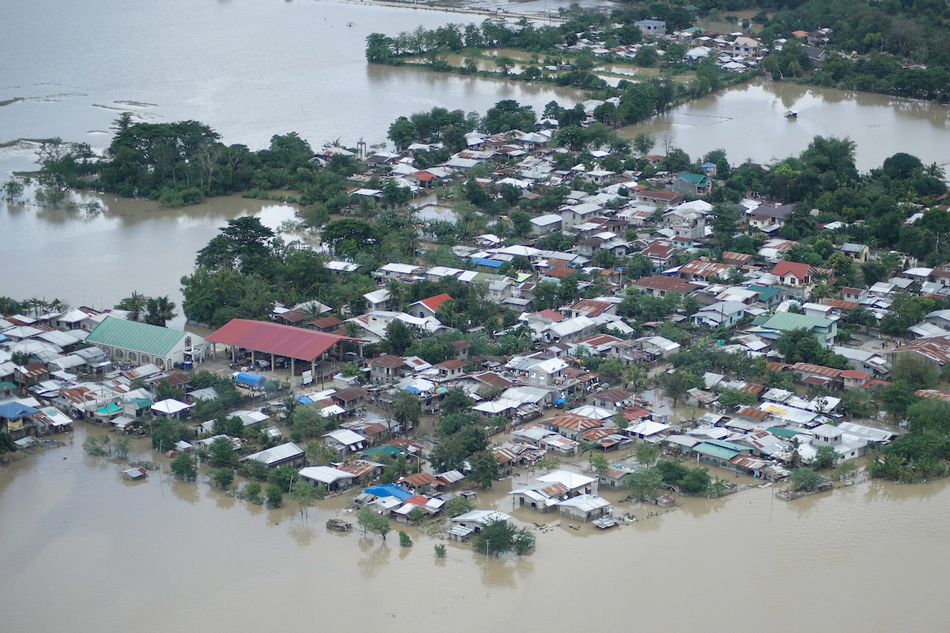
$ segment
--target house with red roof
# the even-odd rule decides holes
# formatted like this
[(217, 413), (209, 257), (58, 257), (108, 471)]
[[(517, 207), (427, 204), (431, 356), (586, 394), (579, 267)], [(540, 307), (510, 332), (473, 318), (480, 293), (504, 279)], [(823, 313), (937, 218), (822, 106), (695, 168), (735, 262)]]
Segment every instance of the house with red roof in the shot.
[(418, 318), (435, 317), (440, 306), (446, 301), (454, 299), (449, 295), (444, 293), (411, 304), (409, 308), (409, 314)]
[(811, 285), (815, 272), (811, 266), (805, 263), (799, 263), (788, 261), (781, 261), (776, 264), (771, 273), (780, 279), (780, 283), (784, 285), (799, 287), (805, 287)]

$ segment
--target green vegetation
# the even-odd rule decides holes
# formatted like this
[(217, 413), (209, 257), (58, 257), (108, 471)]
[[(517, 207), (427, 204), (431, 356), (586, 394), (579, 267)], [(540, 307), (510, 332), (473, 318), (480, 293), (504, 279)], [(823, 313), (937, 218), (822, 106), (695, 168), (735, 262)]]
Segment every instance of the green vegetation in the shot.
[(177, 479), (188, 481), (195, 481), (197, 478), (198, 470), (195, 458), (185, 453), (181, 453), (172, 461), (170, 467), (172, 475)]
[(434, 551), (436, 558), (446, 558), (446, 546), (443, 544), (434, 545)]
[(211, 479), (220, 489), (227, 490), (232, 484), (234, 480), (234, 471), (230, 468), (220, 468), (211, 472)]
[(83, 442), (83, 449), (86, 454), (97, 457), (111, 456), (110, 439), (109, 435), (101, 434), (99, 435), (87, 435)]
[(413, 542), (410, 536), (404, 531), (399, 531), (398, 534), (400, 542), (400, 546), (408, 548), (413, 546)]
[(368, 508), (361, 508), (357, 514), (357, 522), (363, 528), (364, 532), (368, 531), (380, 534), (381, 538), (385, 540), (387, 534), (390, 530), (390, 525), (389, 520), (372, 509)]
[(911, 404), (905, 409), (908, 422), (908, 431), (883, 448), (871, 452), (867, 463), (868, 471), (872, 477), (910, 483), (920, 482), (945, 477), (948, 472), (947, 460), (950, 454), (950, 404), (939, 400), (923, 398), (914, 398), (911, 393)]
[(520, 555), (526, 554), (535, 544), (535, 535), (525, 527), (517, 528), (509, 522), (504, 520), (491, 522), (473, 537), (472, 543), (475, 550), (491, 556), (498, 556), (513, 551)]
[(272, 509), (279, 508), (283, 506), (283, 496), (284, 492), (278, 484), (271, 483), (267, 488), (265, 493), (266, 497), (267, 506)]

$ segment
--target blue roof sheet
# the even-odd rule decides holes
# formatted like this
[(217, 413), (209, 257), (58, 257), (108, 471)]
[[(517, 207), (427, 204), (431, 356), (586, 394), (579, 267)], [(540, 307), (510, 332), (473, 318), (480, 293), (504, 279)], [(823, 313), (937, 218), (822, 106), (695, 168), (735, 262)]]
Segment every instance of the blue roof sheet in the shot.
[(392, 496), (402, 501), (406, 501), (414, 495), (393, 484), (387, 484), (385, 485), (378, 485), (369, 487), (363, 490), (366, 493), (372, 494), (378, 497), (385, 497)]
[(38, 413), (40, 410), (15, 402), (10, 402), (8, 403), (0, 404), (0, 417), (10, 420), (14, 420)]

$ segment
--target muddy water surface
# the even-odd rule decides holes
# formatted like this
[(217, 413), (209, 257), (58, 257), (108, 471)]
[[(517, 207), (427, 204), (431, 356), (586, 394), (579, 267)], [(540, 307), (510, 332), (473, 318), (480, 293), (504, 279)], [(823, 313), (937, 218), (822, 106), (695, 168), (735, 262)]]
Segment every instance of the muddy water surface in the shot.
[[(690, 500), (674, 511), (605, 533), (570, 529), (554, 516), (517, 511), (517, 519), (561, 525), (538, 536), (537, 550), (527, 557), (487, 561), (467, 545), (450, 544), (446, 560), (434, 559), (432, 545), (439, 542), (410, 529), (416, 546), (403, 550), (394, 533), (386, 540), (325, 531), (327, 516), (353, 517), (338, 510), (343, 500), (327, 502), (304, 522), (292, 507), (271, 511), (226, 497), (206, 483), (184, 484), (153, 473), (146, 483), (126, 483), (119, 477), (120, 463), (85, 457), (79, 445), (88, 427), (80, 426), (71, 445), (0, 467), (0, 594), (5, 631), (127, 631), (131, 629), (232, 631), (322, 629), (416, 631), (421, 626), (438, 630), (587, 631), (593, 618), (604, 629), (644, 627), (670, 631), (731, 631), (742, 621), (774, 631), (811, 630), (817, 621), (827, 631), (946, 631), (942, 590), (948, 580), (950, 491), (945, 483), (914, 487), (867, 483), (790, 503), (774, 499), (772, 489), (753, 489), (718, 501)], [(480, 506), (507, 509), (508, 480), (480, 498)], [(645, 517), (650, 508), (620, 505), (619, 509)]]

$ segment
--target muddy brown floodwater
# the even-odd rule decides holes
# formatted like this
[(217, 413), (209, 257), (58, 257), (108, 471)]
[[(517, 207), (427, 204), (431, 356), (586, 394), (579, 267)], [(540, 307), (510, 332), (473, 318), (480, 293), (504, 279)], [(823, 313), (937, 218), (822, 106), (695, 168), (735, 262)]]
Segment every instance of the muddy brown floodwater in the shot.
[[(432, 546), (439, 541), (409, 529), (416, 546), (402, 549), (394, 532), (387, 540), (327, 532), (323, 524), (330, 515), (354, 519), (340, 510), (346, 499), (325, 502), (304, 521), (292, 505), (272, 511), (225, 496), (202, 479), (189, 485), (154, 472), (145, 483), (127, 483), (120, 478), (121, 463), (82, 455), (83, 434), (101, 430), (80, 424), (66, 446), (0, 466), (0, 599), (5, 631), (169, 631), (352, 630), (555, 631), (632, 628), (671, 631), (731, 631), (745, 626), (774, 631), (947, 631), (943, 602), (950, 558), (950, 493), (946, 481), (914, 487), (869, 482), (788, 503), (773, 498), (773, 489), (753, 489), (719, 500), (688, 499), (676, 510), (604, 533), (559, 527), (538, 535), (536, 551), (526, 557), (488, 560), (465, 544), (449, 543), (446, 560), (435, 559)], [(511, 508), (504, 494), (513, 484), (507, 479), (479, 497), (479, 507)], [(519, 521), (562, 524), (556, 517), (520, 510), (514, 514)], [(623, 505), (617, 508), (644, 517), (652, 507)]]

